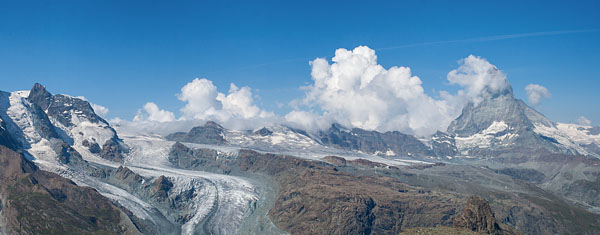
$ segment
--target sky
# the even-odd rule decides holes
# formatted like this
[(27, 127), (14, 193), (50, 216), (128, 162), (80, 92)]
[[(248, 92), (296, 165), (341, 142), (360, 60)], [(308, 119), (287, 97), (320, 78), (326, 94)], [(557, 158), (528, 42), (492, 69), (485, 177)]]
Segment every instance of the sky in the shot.
[[(329, 119), (348, 116), (348, 125), (381, 129), (416, 130), (412, 122), (384, 127), (383, 123), (422, 117), (403, 114), (413, 112), (410, 107), (383, 115), (360, 116), (361, 110), (339, 109), (344, 106), (324, 99), (331, 87), (317, 87), (316, 72), (345, 66), (347, 62), (332, 62), (338, 49), (349, 51), (349, 55), (383, 67), (381, 85), (398, 79), (410, 82), (419, 81), (411, 87), (423, 90), (418, 101), (438, 108), (436, 112), (450, 112), (439, 103), (451, 101), (439, 91), (445, 91), (455, 96), (474, 87), (449, 77), (449, 72), (476, 64), (496, 66), (512, 86), (516, 97), (522, 99), (554, 121), (600, 125), (600, 112), (597, 102), (600, 98), (600, 2), (595, 1), (420, 1), (150, 1), (0, 1), (0, 91), (29, 90), (35, 82), (43, 83), (51, 92), (82, 96), (93, 103), (104, 107), (103, 114), (108, 119), (171, 121), (177, 119), (239, 117), (243, 119), (271, 118), (288, 120), (311, 115)], [(407, 102), (414, 98), (376, 96), (375, 102), (383, 102), (381, 107), (390, 107), (395, 102)], [(373, 85), (364, 90), (350, 90), (361, 99), (369, 94), (378, 93), (378, 85)], [(388, 75), (394, 66), (411, 68), (409, 74)], [(315, 68), (316, 58), (323, 58), (328, 67)], [(377, 57), (373, 62), (368, 55), (372, 49)], [(331, 81), (340, 78), (333, 75), (321, 78)], [(355, 51), (365, 45), (368, 50)], [(364, 112), (375, 113), (377, 108)], [(477, 59), (467, 60), (471, 54)]]

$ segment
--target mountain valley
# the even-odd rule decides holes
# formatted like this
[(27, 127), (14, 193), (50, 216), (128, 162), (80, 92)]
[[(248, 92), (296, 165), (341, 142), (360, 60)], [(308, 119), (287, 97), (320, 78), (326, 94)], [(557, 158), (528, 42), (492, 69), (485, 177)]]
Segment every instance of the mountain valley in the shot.
[(311, 132), (276, 123), (253, 130), (229, 129), (214, 121), (162, 136), (151, 132), (134, 132), (110, 123), (98, 115), (87, 101), (72, 96), (50, 93), (42, 84), (35, 84), (31, 91), (0, 92), (0, 176), (3, 183), (0, 187), (0, 234), (259, 234), (389, 234), (432, 229), (490, 234), (597, 234), (600, 230), (600, 136), (599, 127), (555, 123), (514, 97), (512, 88), (491, 92), (480, 102), (467, 104), (460, 115), (444, 132), (440, 131), (431, 136), (414, 136), (395, 131), (384, 132), (345, 127), (334, 122), (328, 129)]

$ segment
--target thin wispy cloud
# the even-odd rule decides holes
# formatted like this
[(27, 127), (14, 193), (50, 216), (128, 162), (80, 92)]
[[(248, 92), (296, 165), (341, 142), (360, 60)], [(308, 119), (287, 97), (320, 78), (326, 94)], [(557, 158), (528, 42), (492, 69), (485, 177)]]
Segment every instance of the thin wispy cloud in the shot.
[(552, 31), (538, 32), (526, 33), (514, 34), (498, 35), (481, 37), (462, 39), (425, 42), (408, 44), (389, 47), (381, 48), (377, 48), (376, 50), (380, 51), (407, 48), (422, 46), (435, 45), (457, 43), (483, 42), (492, 41), (521, 38), (535, 37), (548, 36), (559, 35), (572, 34), (585, 33), (596, 32), (600, 31), (600, 29), (588, 29), (586, 30), (574, 30)]

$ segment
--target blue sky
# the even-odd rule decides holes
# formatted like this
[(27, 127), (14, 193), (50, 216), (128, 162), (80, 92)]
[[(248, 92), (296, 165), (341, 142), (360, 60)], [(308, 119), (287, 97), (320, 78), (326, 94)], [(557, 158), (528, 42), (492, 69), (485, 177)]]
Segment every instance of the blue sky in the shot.
[[(362, 44), (376, 50), (379, 63), (385, 67), (407, 66), (422, 80), (424, 91), (435, 98), (440, 90), (456, 91), (459, 87), (447, 83), (446, 74), (458, 66), (457, 61), (471, 54), (485, 58), (505, 72), (518, 98), (526, 99), (524, 87), (532, 82), (548, 88), (553, 97), (533, 106), (556, 122), (575, 122), (579, 116), (585, 116), (596, 125), (600, 124), (600, 110), (597, 103), (600, 99), (600, 13), (600, 1), (581, 1), (566, 3), (559, 1), (460, 1), (355, 1), (324, 2), (320, 1), (241, 1), (190, 1), (0, 1), (0, 90), (10, 91), (28, 89), (36, 82), (46, 85), (51, 92), (86, 97), (93, 102), (110, 108), (109, 116), (131, 119), (146, 102), (152, 101), (179, 116), (179, 111), (185, 104), (176, 98), (182, 87), (195, 78), (206, 78), (213, 81), (221, 92), (227, 92), (230, 83), (251, 87), (258, 107), (283, 115), (291, 110), (288, 106), (278, 107), (278, 103), (285, 104), (304, 95), (300, 87), (311, 83), (309, 60), (319, 57), (331, 58), (337, 48), (352, 49)], [(526, 34), (558, 31), (579, 31), (558, 33)], [(522, 37), (494, 37), (503, 35), (522, 35)]]

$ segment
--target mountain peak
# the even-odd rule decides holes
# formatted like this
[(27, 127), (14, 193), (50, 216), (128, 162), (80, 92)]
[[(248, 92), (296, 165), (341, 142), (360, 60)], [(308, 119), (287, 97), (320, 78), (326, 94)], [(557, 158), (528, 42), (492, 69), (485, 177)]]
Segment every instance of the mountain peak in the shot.
[(515, 132), (522, 130), (532, 130), (535, 124), (539, 124), (547, 126), (553, 126), (553, 123), (540, 113), (527, 105), (522, 101), (514, 97), (512, 87), (509, 85), (501, 89), (486, 89), (483, 93), (479, 102), (471, 101), (464, 107), (461, 115), (449, 125), (447, 132), (455, 134), (459, 136), (469, 136), (478, 133), (487, 129), (495, 122), (503, 122)]
[(522, 105), (514, 98), (511, 87), (495, 93), (486, 93), (479, 102), (470, 102), (464, 107), (461, 115), (449, 125), (447, 132), (462, 136), (469, 136), (480, 132), (486, 129), (495, 122), (503, 122), (512, 127), (532, 127), (524, 112)]
[(207, 121), (204, 125), (204, 127), (210, 127), (220, 129), (224, 129), (221, 125), (213, 121)]
[(27, 99), (31, 102), (37, 105), (44, 110), (45, 110), (49, 107), (51, 100), (52, 94), (48, 92), (44, 86), (39, 83), (35, 83), (31, 90)]

